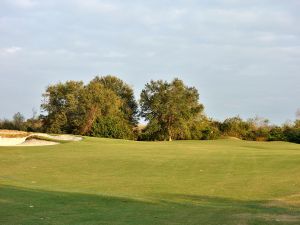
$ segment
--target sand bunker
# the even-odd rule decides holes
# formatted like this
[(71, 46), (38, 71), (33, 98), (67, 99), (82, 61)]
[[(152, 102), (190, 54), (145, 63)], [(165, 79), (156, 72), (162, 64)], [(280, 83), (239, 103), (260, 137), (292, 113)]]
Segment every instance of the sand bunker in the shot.
[(77, 137), (77, 136), (62, 134), (64, 135), (51, 135), (43, 133), (36, 133), (31, 135), (32, 136), (36, 136), (43, 137), (59, 141), (81, 141), (82, 139), (82, 137)]
[(19, 145), (25, 142), (26, 141), (26, 137), (22, 138), (4, 138), (0, 137), (0, 146), (12, 146)]
[(26, 140), (26, 141), (18, 145), (15, 146), (40, 146), (55, 145), (59, 144), (60, 143), (49, 141), (47, 141), (35, 139), (29, 139), (31, 140)]
[(59, 144), (59, 141), (78, 141), (82, 140), (82, 137), (79, 137), (71, 135), (51, 135), (43, 133), (29, 133), (17, 131), (14, 131), (0, 130), (0, 146), (37, 146), (54, 145)]

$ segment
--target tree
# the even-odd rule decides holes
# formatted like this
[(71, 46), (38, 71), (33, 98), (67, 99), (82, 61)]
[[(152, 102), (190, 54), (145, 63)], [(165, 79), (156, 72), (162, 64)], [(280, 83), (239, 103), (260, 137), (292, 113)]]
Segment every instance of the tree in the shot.
[(254, 129), (255, 125), (251, 120), (248, 122), (243, 121), (239, 116), (234, 117), (225, 119), (221, 126), (221, 130), (223, 133), (223, 135), (240, 138), (245, 139), (249, 139), (250, 131)]
[(283, 131), (283, 128), (278, 126), (272, 126), (269, 131), (268, 137), (268, 141), (284, 141), (285, 139)]
[(300, 119), (299, 119), (295, 121), (295, 128), (300, 128)]
[(12, 130), (16, 129), (15, 126), (13, 122), (7, 119), (3, 119), (5, 120), (0, 120), (0, 129), (3, 129)]
[(138, 105), (135, 99), (133, 90), (130, 86), (120, 79), (114, 76), (109, 75), (107, 76), (103, 76), (101, 77), (97, 76), (90, 82), (93, 83), (98, 83), (102, 84), (105, 88), (109, 89), (122, 99), (123, 103), (121, 109), (125, 117), (125, 119), (129, 120), (132, 125), (136, 126), (138, 123)]
[[(122, 100), (111, 90), (104, 87), (101, 83), (97, 82), (90, 82), (85, 88), (82, 96), (81, 103), (83, 107), (82, 112), (84, 113), (84, 117), (82, 119), (83, 123), (80, 130), (80, 134), (89, 134), (92, 132), (92, 128), (95, 122), (100, 121), (99, 118), (102, 117), (110, 116), (123, 117), (123, 113), (121, 111), (122, 104)], [(99, 135), (102, 132), (98, 132)]]
[(84, 90), (84, 86), (83, 82), (79, 81), (68, 81), (64, 83), (59, 83), (55, 85), (51, 85), (47, 87), (46, 91), (43, 95), (44, 100), (41, 106), (42, 110), (48, 114), (44, 118), (44, 125), (47, 132), (54, 133), (78, 133), (82, 124), (82, 118), (84, 113), (86, 113), (82, 109), (83, 105), (79, 104), (81, 99), (82, 93)]
[(151, 137), (148, 139), (166, 140), (167, 138), (170, 142), (173, 139), (186, 139), (186, 137), (190, 135), (189, 125), (191, 121), (196, 120), (201, 114), (204, 108), (202, 104), (199, 103), (199, 95), (197, 90), (193, 87), (188, 87), (184, 85), (183, 80), (175, 79), (170, 83), (161, 80), (153, 81), (146, 84), (144, 89), (142, 90), (140, 102), (141, 111), (140, 115), (147, 121), (149, 122), (145, 130), (146, 134)]
[(25, 121), (25, 117), (19, 112), (18, 111), (15, 115), (14, 113), (13, 120), (14, 129), (19, 130), (25, 130), (25, 126), (24, 125)]
[(300, 128), (290, 127), (285, 127), (283, 132), (284, 134), (284, 136), (287, 141), (296, 143), (300, 144)]
[(27, 120), (25, 124), (26, 128), (27, 131), (30, 132), (40, 132), (44, 131), (42, 129), (43, 126), (42, 121), (39, 117), (37, 112), (33, 107), (32, 112), (32, 117), (28, 119)]
[(93, 126), (91, 130), (91, 136), (102, 137), (110, 138), (123, 139), (133, 139), (133, 134), (131, 126), (123, 119), (119, 117), (113, 116), (108, 116), (110, 115), (106, 116), (98, 117), (96, 120), (93, 124)]
[[(100, 82), (94, 80), (85, 85), (80, 81), (68, 81), (64, 83), (60, 83), (47, 87), (46, 91), (43, 95), (44, 101), (41, 107), (46, 114), (43, 117), (43, 121), (47, 132), (54, 133), (69, 133), (85, 135), (94, 135), (108, 137), (106, 131), (112, 128), (113, 126), (111, 121), (119, 121), (114, 125), (117, 127), (124, 127), (122, 135), (112, 135), (117, 138), (124, 137), (133, 137), (133, 133), (131, 121), (125, 115), (123, 110), (125, 102), (117, 93), (110, 88), (108, 88)], [(125, 130), (128, 134), (124, 134)], [(108, 116), (111, 120), (107, 119)]]
[(216, 139), (220, 136), (220, 132), (219, 128), (220, 126), (220, 122), (216, 121), (213, 120), (208, 118), (204, 115), (199, 119), (191, 122), (190, 127), (191, 139), (196, 140), (207, 140)]
[(250, 119), (245, 123), (248, 123), (248, 135), (243, 137), (245, 138), (243, 139), (260, 141), (265, 141), (270, 140), (270, 132), (271, 126), (268, 124), (270, 123), (269, 119), (264, 118), (256, 116), (254, 119)]

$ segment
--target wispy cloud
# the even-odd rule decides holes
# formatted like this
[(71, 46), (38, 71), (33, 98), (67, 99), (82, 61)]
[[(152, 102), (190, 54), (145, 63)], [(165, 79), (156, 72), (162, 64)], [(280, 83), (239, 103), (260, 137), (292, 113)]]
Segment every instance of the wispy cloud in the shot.
[(118, 5), (116, 4), (114, 4), (110, 1), (105, 2), (97, 0), (76, 0), (75, 2), (79, 9), (84, 10), (91, 12), (103, 13), (112, 12), (118, 9)]
[(290, 43), (294, 41), (297, 41), (297, 36), (292, 34), (280, 34), (268, 32), (263, 32), (259, 34), (256, 39), (266, 44), (271, 43), (281, 42), (282, 43)]
[(14, 6), (21, 8), (33, 8), (36, 4), (37, 6), (37, 2), (34, 0), (9, 0), (8, 2)]
[(128, 56), (127, 54), (121, 52), (115, 51), (110, 51), (106, 54), (104, 54), (104, 57), (111, 58), (124, 58)]
[(9, 55), (14, 54), (19, 52), (23, 49), (21, 47), (13, 46), (14, 47), (9, 47), (0, 49), (0, 53), (5, 54), (11, 54)]

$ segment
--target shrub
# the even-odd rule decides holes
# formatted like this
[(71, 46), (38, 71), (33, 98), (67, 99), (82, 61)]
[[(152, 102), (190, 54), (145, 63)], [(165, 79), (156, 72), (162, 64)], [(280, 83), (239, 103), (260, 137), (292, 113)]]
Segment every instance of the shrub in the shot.
[(275, 126), (277, 127), (272, 127), (269, 132), (268, 137), (268, 141), (284, 141), (285, 139), (283, 131), (284, 130), (280, 127)]
[(220, 137), (220, 132), (219, 128), (220, 124), (218, 122), (210, 120), (206, 118), (202, 118), (202, 120), (193, 122), (190, 128), (191, 138), (191, 139), (196, 140), (207, 140), (216, 139)]
[(283, 133), (284, 133), (285, 138), (287, 141), (296, 143), (300, 144), (300, 128), (297, 128), (289, 127), (285, 129)]
[(96, 137), (114, 138), (119, 139), (132, 139), (134, 138), (134, 134), (132, 129), (130, 125), (120, 118), (116, 117), (107, 116), (105, 117), (98, 117), (94, 123), (92, 127), (91, 134), (89, 135)]
[(239, 138), (244, 139), (249, 139), (249, 137), (253, 136), (253, 133), (251, 133), (251, 123), (243, 121), (240, 117), (236, 116), (238, 117), (229, 118), (224, 121), (221, 125), (220, 130), (222, 131), (223, 135)]

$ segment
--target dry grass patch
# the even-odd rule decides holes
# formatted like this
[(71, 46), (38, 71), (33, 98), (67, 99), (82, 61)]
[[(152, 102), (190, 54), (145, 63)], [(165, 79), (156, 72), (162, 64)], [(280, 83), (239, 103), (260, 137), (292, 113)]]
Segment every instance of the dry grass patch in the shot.
[(280, 198), (277, 199), (270, 202), (271, 203), (265, 204), (268, 206), (284, 206), (282, 205), (286, 206), (299, 207), (300, 205), (300, 193), (296, 194), (295, 194)]
[(28, 137), (26, 136), (30, 135), (30, 133), (22, 131), (10, 130), (0, 130), (0, 137), (5, 138), (19, 138)]
[(269, 222), (273, 221), (280, 222), (286, 222), (284, 223), (293, 222), (299, 222), (300, 220), (300, 216), (296, 216), (285, 214), (258, 214), (245, 213), (241, 214), (238, 214), (237, 217), (243, 219), (249, 220), (254, 218), (261, 219), (262, 219)]

